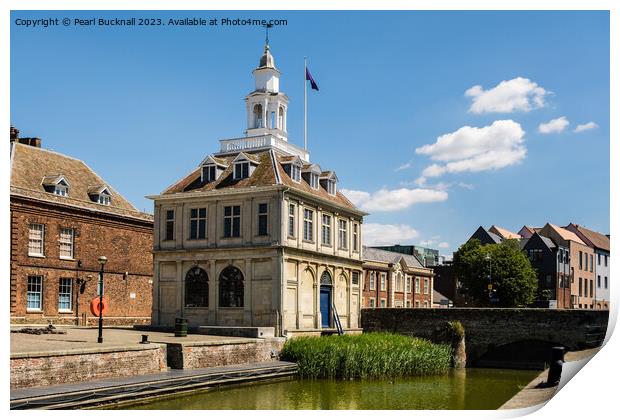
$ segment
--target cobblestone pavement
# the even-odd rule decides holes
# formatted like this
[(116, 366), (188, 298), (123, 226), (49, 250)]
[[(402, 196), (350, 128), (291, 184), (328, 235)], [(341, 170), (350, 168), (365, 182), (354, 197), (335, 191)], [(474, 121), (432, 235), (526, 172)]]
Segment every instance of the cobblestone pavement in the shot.
[[(54, 352), (87, 349), (98, 349), (133, 346), (139, 345), (143, 334), (147, 334), (150, 343), (204, 343), (208, 342), (217, 343), (239, 343), (256, 341), (255, 339), (231, 337), (212, 336), (195, 334), (189, 334), (185, 337), (175, 337), (174, 333), (168, 332), (139, 331), (131, 328), (103, 328), (103, 344), (97, 343), (98, 328), (57, 327), (57, 331), (66, 331), (66, 334), (44, 334), (38, 335), (19, 333), (10, 333), (10, 348), (11, 354), (22, 353), (39, 353), (47, 351)], [(23, 326), (12, 326), (10, 330), (18, 330)]]

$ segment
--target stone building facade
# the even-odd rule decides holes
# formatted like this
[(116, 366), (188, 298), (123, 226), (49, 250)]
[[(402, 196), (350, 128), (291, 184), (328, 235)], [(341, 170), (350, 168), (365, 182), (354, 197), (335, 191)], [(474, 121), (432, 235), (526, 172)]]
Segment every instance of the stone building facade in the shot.
[(370, 247), (363, 247), (364, 262), (363, 307), (368, 308), (380, 307), (421, 308), (433, 308), (433, 284), (434, 278), (433, 269), (425, 268), (414, 255), (402, 254)]
[(335, 327), (336, 313), (345, 329), (358, 329), (361, 303), (361, 276), (362, 272), (361, 227), (364, 214), (336, 189), (338, 179), (333, 171), (325, 171), (310, 160), (308, 151), (288, 142), (286, 122), (288, 99), (279, 89), (279, 73), (267, 44), (258, 67), (254, 70), (255, 90), (246, 96), (247, 127), (244, 137), (220, 140), (220, 151), (206, 156), (192, 172), (158, 195), (149, 197), (154, 200), (154, 256), (153, 325), (173, 325), (177, 317), (186, 318), (191, 326), (273, 327), (277, 335), (311, 334)]
[(149, 324), (152, 293), (152, 216), (138, 211), (82, 161), (41, 148), (41, 139), (19, 138), (17, 129), (11, 128), (10, 253), (10, 314), (12, 323), (58, 323), (84, 325), (97, 323), (97, 318), (90, 313), (90, 301), (98, 296), (99, 257), (103, 255), (109, 260), (104, 268), (104, 297), (109, 305), (104, 321), (105, 325)]

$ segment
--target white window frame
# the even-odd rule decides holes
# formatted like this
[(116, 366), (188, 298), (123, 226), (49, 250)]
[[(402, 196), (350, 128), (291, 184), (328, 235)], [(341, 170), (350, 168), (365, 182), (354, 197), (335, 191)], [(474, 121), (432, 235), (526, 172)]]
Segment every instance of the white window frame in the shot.
[(382, 298), (380, 300), (380, 307), (382, 308), (386, 308), (387, 306), (387, 304), (386, 299)]
[[(208, 214), (207, 207), (191, 207), (189, 211), (188, 240), (203, 240), (207, 239), (208, 235)], [(196, 222), (196, 236), (192, 238), (192, 232), (191, 230), (192, 222)], [(204, 223), (204, 237), (200, 237), (200, 226), (202, 220)], [(192, 218), (192, 211), (196, 209), (196, 216)], [(200, 211), (204, 209), (204, 217), (200, 217)]]
[(420, 293), (420, 279), (419, 277), (415, 277), (415, 293)]
[(332, 229), (332, 216), (323, 213), (322, 218), (322, 229), (321, 242), (323, 246), (331, 246), (332, 242), (331, 227)]
[[(26, 306), (27, 312), (41, 312), (43, 305), (43, 276), (39, 275), (32, 275), (28, 276), (27, 283)], [(31, 301), (38, 301), (38, 306), (30, 306)], [(32, 283), (32, 288), (35, 290), (31, 290), (31, 280), (37, 280), (36, 284)], [(32, 299), (31, 296), (38, 296), (38, 299)]]
[[(63, 259), (74, 260), (74, 244), (75, 232), (73, 228), (60, 228), (59, 237), (59, 258)], [(67, 254), (63, 255), (63, 245), (71, 251)]]
[(60, 184), (56, 184), (54, 187), (53, 193), (57, 195), (62, 196), (64, 197), (69, 195), (68, 192), (68, 186)]
[(375, 308), (376, 306), (376, 302), (375, 298), (369, 298), (369, 304), (371, 308)]
[[(29, 228), (29, 233), (28, 252), (28, 256), (45, 257), (45, 225), (38, 223), (30, 223)], [(39, 246), (40, 252), (36, 251), (32, 244), (39, 243)]]
[(304, 208), (303, 234), (303, 241), (314, 242), (313, 229), (314, 211), (310, 209)]
[(318, 189), (319, 187), (319, 175), (315, 173), (311, 172), (310, 175), (309, 179), (310, 181), (310, 187), (314, 189)]
[[(173, 241), (175, 238), (175, 225), (176, 213), (175, 209), (164, 209), (163, 214), (164, 212), (164, 229), (163, 240), (166, 241)], [(172, 235), (171, 237), (167, 237), (168, 227), (169, 223), (173, 224), (172, 225)], [(172, 214), (172, 218), (168, 218), (169, 214)]]
[(327, 190), (328, 194), (332, 195), (336, 195), (336, 184), (334, 180), (332, 180), (328, 179), (326, 184), (327, 186)]
[(338, 219), (338, 231), (339, 235), (338, 240), (338, 245), (339, 249), (346, 250), (348, 249), (348, 225), (347, 220), (342, 219)]
[(430, 280), (428, 278), (424, 278), (424, 294), (429, 294), (429, 286)]
[(289, 204), (288, 219), (288, 237), (292, 238), (296, 238), (296, 205), (294, 204)]
[(100, 204), (109, 206), (111, 203), (111, 196), (106, 194), (99, 194), (97, 202)]
[(300, 166), (295, 164), (291, 164), (291, 179), (295, 182), (299, 183), (301, 180), (301, 168)]
[(406, 291), (407, 293), (411, 292), (411, 280), (412, 280), (410, 275), (406, 275), (405, 277), (406, 277), (405, 285)]
[[(58, 301), (58, 312), (71, 313), (72, 311), (72, 302), (73, 282), (73, 278), (65, 278), (61, 277), (59, 280)], [(67, 303), (68, 302), (68, 307), (60, 307)]]
[(372, 270), (369, 274), (369, 290), (376, 290), (376, 273), (373, 271)]
[(212, 164), (210, 165), (206, 165), (202, 167), (202, 171), (201, 174), (202, 178), (201, 181), (204, 182), (212, 182), (216, 180), (217, 176), (217, 172), (216, 165)]
[[(246, 161), (243, 161), (239, 162), (235, 162), (234, 167), (234, 179), (238, 180), (239, 179), (249, 178), (250, 174), (250, 162)], [(247, 176), (244, 176), (244, 167), (247, 167)]]
[(357, 223), (353, 223), (353, 238), (352, 240), (353, 252), (358, 252), (359, 248), (358, 243), (359, 236), (358, 235), (359, 228)]
[(386, 291), (387, 289), (387, 277), (386, 273), (382, 272), (381, 274), (380, 272), (380, 291)]

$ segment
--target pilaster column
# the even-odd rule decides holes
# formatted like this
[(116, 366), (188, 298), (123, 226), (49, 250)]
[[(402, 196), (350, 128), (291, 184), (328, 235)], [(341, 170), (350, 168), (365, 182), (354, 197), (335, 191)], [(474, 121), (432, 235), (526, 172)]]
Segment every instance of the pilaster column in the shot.
[(320, 303), (320, 274), (321, 276), (320, 270), (320, 266), (315, 264), (314, 266), (316, 274), (314, 278), (314, 308), (315, 324), (315, 328), (321, 328), (322, 318), (321, 320)]
[(244, 261), (244, 269), (245, 273), (244, 284), (244, 325), (248, 326), (252, 326), (252, 313), (253, 309), (252, 302), (252, 259), (247, 257)]
[(296, 261), (297, 286), (296, 293), (296, 300), (297, 298), (296, 307), (296, 328), (299, 329), (302, 327), (303, 321), (302, 316), (303, 318), (302, 307), (302, 278), (303, 274), (302, 265), (300, 261)]

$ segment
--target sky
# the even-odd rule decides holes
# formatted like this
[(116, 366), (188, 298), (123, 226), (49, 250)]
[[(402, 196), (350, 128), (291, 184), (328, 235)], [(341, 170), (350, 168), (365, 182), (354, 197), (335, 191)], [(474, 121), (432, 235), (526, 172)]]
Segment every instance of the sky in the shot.
[(203, 157), (219, 150), (219, 139), (242, 137), (246, 124), (244, 98), (254, 87), (251, 72), (258, 64), (264, 44), (264, 29), (258, 26), (182, 26), (114, 27), (89, 26), (19, 27), (15, 19), (147, 17), (152, 18), (225, 18), (286, 19), (288, 24), (274, 27), (270, 33), (271, 50), (281, 74), (280, 89), (289, 96), (288, 130), (290, 143), (303, 144), (303, 56), (321, 90), (308, 92), (308, 145), (312, 161), (338, 174), (338, 188), (369, 215), (363, 220), (365, 244), (417, 244), (434, 248), (449, 256), (481, 225), (487, 228), (494, 224), (517, 232), (522, 225), (541, 226), (548, 222), (564, 226), (573, 222), (607, 234), (610, 226), (609, 137), (609, 14), (603, 11), (461, 12), (402, 11), (338, 12), (202, 11), (118, 12), (108, 11), (60, 12), (11, 12), (11, 122), (23, 135), (41, 137), (46, 148), (80, 158), (137, 207), (152, 214), (154, 204), (144, 196), (157, 194), (198, 166)]

